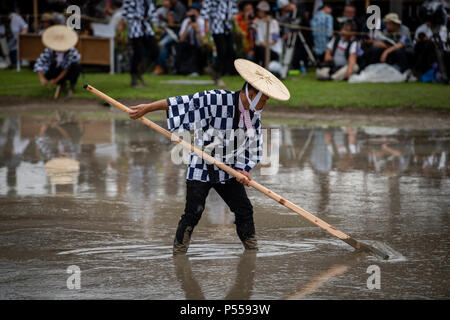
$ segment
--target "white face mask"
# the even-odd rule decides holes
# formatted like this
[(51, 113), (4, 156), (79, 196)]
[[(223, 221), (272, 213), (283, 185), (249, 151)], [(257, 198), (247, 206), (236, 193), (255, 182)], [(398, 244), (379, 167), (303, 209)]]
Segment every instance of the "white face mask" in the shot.
[(248, 84), (246, 84), (245, 89), (246, 97), (249, 103), (249, 109), (252, 111), (256, 113), (258, 113), (262, 110), (256, 110), (256, 107), (258, 104), (262, 95), (262, 93), (263, 92), (259, 91), (256, 96), (252, 101), (249, 97), (248, 90)]

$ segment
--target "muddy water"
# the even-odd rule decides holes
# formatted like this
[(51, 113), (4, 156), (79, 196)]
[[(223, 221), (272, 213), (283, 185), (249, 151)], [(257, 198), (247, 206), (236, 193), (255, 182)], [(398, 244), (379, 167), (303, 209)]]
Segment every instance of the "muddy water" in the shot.
[[(353, 252), (352, 248), (254, 190), (247, 190), (255, 208), (255, 220), (260, 249), (257, 255), (244, 254), (234, 228), (232, 215), (216, 193), (210, 193), (202, 220), (195, 231), (188, 255), (174, 259), (171, 253), (173, 237), (178, 220), (184, 209), (185, 187), (185, 165), (174, 165), (169, 159), (173, 144), (139, 123), (122, 120), (77, 119), (72, 116), (50, 114), (46, 116), (3, 116), (0, 121), (0, 298), (87, 299), (129, 298), (134, 299), (334, 299), (449, 298), (449, 194), (450, 190), (449, 165), (450, 130), (403, 130), (375, 127), (294, 127), (270, 125), (280, 133), (279, 168), (277, 175), (262, 175), (259, 167), (252, 172), (254, 179), (359, 240), (365, 240), (390, 252), (391, 259), (383, 262), (369, 255)], [(368, 289), (368, 270), (373, 264), (380, 268), (380, 288)], [(71, 265), (80, 269), (80, 288), (68, 289), (67, 282)]]

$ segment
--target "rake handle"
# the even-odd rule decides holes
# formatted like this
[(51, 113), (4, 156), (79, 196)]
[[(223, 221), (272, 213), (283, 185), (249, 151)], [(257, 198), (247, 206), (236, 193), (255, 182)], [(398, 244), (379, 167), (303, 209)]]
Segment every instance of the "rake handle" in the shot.
[[(367, 246), (363, 244), (337, 229), (321, 219), (315, 216), (269, 189), (265, 187), (253, 180), (250, 180), (249, 185), (279, 203), (303, 217), (312, 223), (318, 226), (329, 233), (345, 242), (356, 249), (368, 250)], [(151, 121), (144, 117), (138, 119), (143, 123), (174, 141), (180, 144), (187, 149), (195, 153), (207, 161), (235, 177), (240, 178), (245, 177), (244, 175), (232, 168), (219, 161), (173, 134)], [(84, 88), (96, 95), (105, 101), (127, 113), (132, 110), (131, 109), (100, 91), (89, 85), (85, 84)]]

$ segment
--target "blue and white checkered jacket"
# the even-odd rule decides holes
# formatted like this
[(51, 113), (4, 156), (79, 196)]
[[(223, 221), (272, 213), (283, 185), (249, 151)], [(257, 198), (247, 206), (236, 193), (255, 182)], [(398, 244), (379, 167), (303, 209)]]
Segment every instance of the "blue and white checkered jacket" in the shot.
[(236, 0), (203, 0), (202, 5), (201, 11), (201, 15), (206, 19), (208, 19), (210, 29), (212, 35), (219, 34), (223, 34), (227, 32), (232, 30), (232, 24), (233, 16), (237, 14), (238, 12)]
[[(226, 90), (211, 90), (188, 95), (167, 98), (168, 107), (167, 116), (168, 129), (172, 132), (177, 132), (190, 131), (194, 133), (194, 145), (210, 154), (220, 161), (235, 169), (249, 171), (261, 160), (263, 145), (260, 114), (250, 111), (251, 119), (255, 134), (251, 137), (247, 135), (245, 129), (233, 130), (238, 129), (239, 115), (238, 105), (239, 91), (235, 92)], [(191, 151), (186, 179), (205, 182), (222, 183), (234, 177), (224, 171), (208, 163)]]
[[(123, 10), (122, 15), (126, 20), (128, 25), (128, 34), (129, 38), (137, 38), (142, 37), (146, 35), (153, 36), (154, 32), (150, 23), (154, 20), (156, 11), (155, 6), (153, 0), (124, 0), (122, 10)], [(145, 9), (147, 5), (148, 10)]]
[(55, 64), (56, 67), (60, 67), (63, 69), (68, 69), (74, 63), (80, 63), (80, 55), (77, 50), (77, 49), (73, 47), (67, 51), (63, 52), (64, 56), (59, 66), (57, 66), (57, 52), (49, 48), (46, 48), (43, 53), (41, 53), (34, 66), (34, 72), (42, 71), (44, 74), (48, 72), (52, 64)]

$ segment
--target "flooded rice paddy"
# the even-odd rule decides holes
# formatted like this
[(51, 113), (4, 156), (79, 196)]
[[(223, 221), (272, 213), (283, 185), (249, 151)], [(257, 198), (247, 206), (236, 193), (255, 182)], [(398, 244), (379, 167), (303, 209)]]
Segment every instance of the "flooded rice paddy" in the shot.
[[(11, 299), (282, 299), (410, 299), (449, 298), (450, 190), (449, 168), (450, 130), (412, 130), (389, 127), (297, 127), (271, 123), (269, 129), (278, 129), (280, 140), (278, 173), (274, 175), (262, 175), (260, 166), (251, 171), (254, 179), (356, 239), (382, 247), (390, 253), (392, 259), (383, 261), (367, 254), (354, 252), (351, 247), (253, 189), (247, 189), (253, 205), (260, 250), (256, 255), (245, 253), (235, 231), (232, 214), (220, 198), (212, 189), (203, 217), (195, 230), (188, 255), (172, 257), (172, 243), (178, 220), (184, 209), (186, 167), (170, 161), (173, 143), (138, 122), (122, 119), (79, 119), (72, 115), (51, 114), (46, 116), (4, 115), (0, 120), (0, 299)], [(380, 289), (368, 289), (368, 267), (378, 265), (380, 272)], [(67, 285), (73, 265), (80, 270), (80, 288), (69, 289)]]

